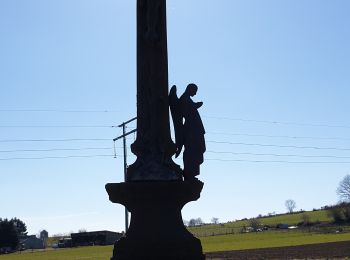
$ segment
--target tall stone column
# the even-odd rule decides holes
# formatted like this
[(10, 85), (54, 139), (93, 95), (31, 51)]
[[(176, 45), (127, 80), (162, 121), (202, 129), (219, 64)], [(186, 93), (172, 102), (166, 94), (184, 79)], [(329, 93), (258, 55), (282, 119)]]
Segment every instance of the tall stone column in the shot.
[(198, 200), (204, 184), (200, 180), (182, 181), (181, 168), (173, 162), (171, 157), (175, 154), (176, 149), (170, 134), (168, 91), (168, 71), (167, 48), (166, 15), (166, 0), (137, 0), (137, 138), (131, 148), (137, 159), (135, 163), (129, 166), (127, 173), (127, 181), (123, 183), (110, 183), (105, 186), (111, 202), (124, 205), (131, 213), (131, 219), (130, 226), (124, 237), (115, 242), (112, 260), (138, 260), (142, 259), (149, 260), (205, 260), (200, 240), (194, 237), (184, 226), (181, 213), (182, 208), (189, 202)]
[(167, 31), (166, 16), (166, 0), (138, 0), (137, 3), (137, 138), (135, 142), (131, 147), (132, 151), (137, 157), (137, 161), (128, 168), (127, 181), (134, 181), (157, 180), (181, 180), (181, 170), (171, 159), (175, 152), (176, 148), (171, 138), (169, 122), (168, 81)]

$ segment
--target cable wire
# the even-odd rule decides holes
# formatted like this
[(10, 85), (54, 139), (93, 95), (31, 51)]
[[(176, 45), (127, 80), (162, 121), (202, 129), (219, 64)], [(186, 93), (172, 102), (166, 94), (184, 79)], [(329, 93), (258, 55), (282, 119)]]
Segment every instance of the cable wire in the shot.
[(114, 158), (114, 155), (76, 155), (78, 156), (72, 155), (68, 155), (70, 156), (59, 156), (41, 157), (22, 157), (4, 158), (0, 158), (0, 161), (20, 160), (35, 160), (52, 159), (60, 159), (77, 158), (85, 158), (102, 157), (107, 157)]
[(0, 153), (7, 153), (24, 152), (45, 152), (62, 151), (76, 151), (93, 150), (110, 150), (114, 148), (108, 148), (102, 147), (104, 148), (63, 148), (45, 149), (27, 149), (9, 150), (0, 150)]
[(278, 163), (297, 164), (350, 164), (350, 161), (341, 161), (337, 162), (331, 161), (326, 161), (322, 162), (318, 161), (288, 161), (280, 160), (282, 161), (276, 160), (254, 160), (236, 159), (217, 159), (207, 158), (209, 159), (205, 159), (205, 161), (212, 161), (231, 162), (242, 162), (261, 163)]
[(217, 141), (206, 141), (209, 143), (223, 144), (236, 145), (254, 146), (269, 147), (287, 148), (306, 149), (327, 150), (333, 150), (346, 151), (350, 151), (350, 148), (343, 148), (325, 147), (307, 146), (303, 146), (285, 145), (265, 144), (253, 143), (235, 142)]
[(0, 112), (50, 112), (69, 113), (111, 113), (122, 112), (119, 110), (70, 110), (52, 109), (0, 109)]
[(350, 138), (334, 137), (320, 137), (302, 136), (297, 136), (279, 135), (273, 135), (255, 134), (236, 133), (220, 132), (207, 132), (208, 134), (221, 135), (241, 136), (256, 137), (278, 138), (299, 139), (305, 139), (324, 140), (350, 140)]
[(2, 125), (0, 128), (115, 128), (118, 126), (110, 125)]
[(105, 138), (88, 138), (84, 139), (80, 138), (73, 138), (69, 139), (6, 139), (0, 140), (0, 142), (4, 143), (11, 142), (66, 142), (83, 141), (112, 141), (112, 139), (110, 137), (109, 139)]
[(258, 123), (273, 124), (278, 125), (276, 124), (287, 125), (307, 126), (315, 127), (319, 127), (338, 128), (350, 128), (350, 126), (344, 125), (338, 125), (318, 124), (310, 124), (306, 123), (290, 122), (277, 121), (259, 120), (250, 119), (236, 118), (224, 117), (208, 116), (204, 115), (203, 117), (213, 119), (223, 120), (236, 121), (247, 122)]
[(220, 151), (209, 151), (206, 151), (207, 153), (222, 154), (244, 155), (267, 156), (286, 157), (291, 157), (310, 158), (326, 158), (345, 159), (350, 159), (350, 157), (348, 156), (341, 156), (323, 155), (307, 155), (289, 154), (283, 154), (265, 153), (258, 153), (242, 152), (238, 152)]

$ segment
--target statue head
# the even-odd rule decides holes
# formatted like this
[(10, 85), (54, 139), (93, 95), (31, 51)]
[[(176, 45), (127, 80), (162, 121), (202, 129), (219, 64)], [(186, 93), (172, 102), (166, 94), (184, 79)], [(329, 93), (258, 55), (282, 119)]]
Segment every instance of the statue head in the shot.
[(192, 98), (195, 94), (196, 95), (198, 88), (196, 84), (192, 83), (188, 85), (185, 92), (188, 93)]

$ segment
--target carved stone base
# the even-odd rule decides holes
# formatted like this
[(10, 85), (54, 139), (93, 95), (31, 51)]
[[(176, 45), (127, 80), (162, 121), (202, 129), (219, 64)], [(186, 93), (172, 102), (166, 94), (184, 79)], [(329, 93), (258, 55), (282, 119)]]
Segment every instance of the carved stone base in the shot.
[(205, 257), (202, 251), (202, 247), (199, 239), (195, 238), (185, 227), (182, 219), (181, 210), (186, 203), (197, 200), (203, 187), (203, 183), (197, 180), (192, 181), (156, 182), (132, 182), (112, 184), (107, 184), (106, 189), (112, 202), (122, 204), (127, 207), (131, 214), (131, 221), (129, 229), (124, 237), (115, 243), (112, 260), (138, 260), (142, 259), (163, 260), (204, 260)]
[(136, 161), (136, 162), (129, 166), (127, 172), (127, 182), (143, 182), (162, 181), (166, 182), (167, 181), (182, 181), (182, 171), (180, 167), (171, 160), (173, 159), (164, 160), (160, 158), (154, 158), (151, 156), (142, 157), (144, 156), (139, 156)]

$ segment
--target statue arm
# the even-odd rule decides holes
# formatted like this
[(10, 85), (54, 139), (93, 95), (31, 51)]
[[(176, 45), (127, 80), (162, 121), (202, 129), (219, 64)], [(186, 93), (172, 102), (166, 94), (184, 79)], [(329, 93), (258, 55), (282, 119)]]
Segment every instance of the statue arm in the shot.
[(196, 102), (195, 105), (197, 109), (201, 107), (203, 104), (203, 102)]

